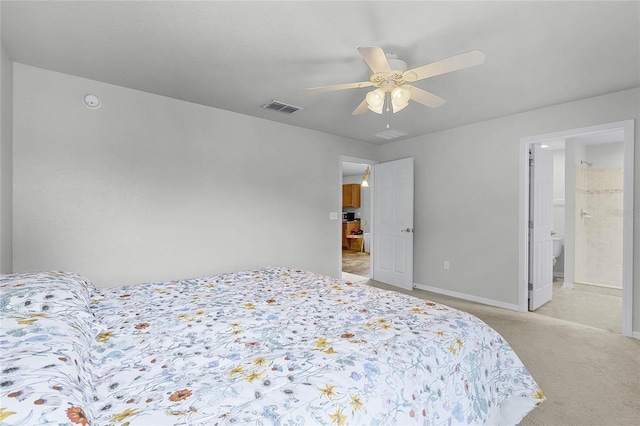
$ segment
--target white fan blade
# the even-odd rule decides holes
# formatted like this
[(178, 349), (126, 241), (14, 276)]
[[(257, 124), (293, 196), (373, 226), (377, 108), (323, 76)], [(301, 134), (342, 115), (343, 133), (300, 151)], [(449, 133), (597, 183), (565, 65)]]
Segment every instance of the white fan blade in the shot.
[(410, 88), (411, 95), (410, 99), (431, 108), (435, 108), (440, 106), (446, 102), (443, 98), (419, 88), (411, 85), (404, 85), (405, 88)]
[(404, 80), (408, 82), (412, 82), (439, 75), (446, 73), (455, 71), (481, 64), (484, 62), (485, 58), (484, 53), (479, 50), (474, 50), (454, 56), (425, 65), (408, 70), (403, 73)]
[(366, 100), (365, 98), (359, 105), (352, 113), (352, 115), (359, 115), (363, 114), (368, 111), (368, 105)]
[(392, 71), (387, 58), (384, 52), (381, 48), (377, 47), (359, 47), (358, 50), (363, 58), (370, 68), (374, 74), (383, 73), (391, 73)]
[(331, 91), (335, 91), (355, 88), (359, 88), (372, 86), (372, 84), (369, 80), (365, 82), (350, 83), (327, 86), (312, 88), (304, 89), (304, 92), (309, 93), (321, 93)]

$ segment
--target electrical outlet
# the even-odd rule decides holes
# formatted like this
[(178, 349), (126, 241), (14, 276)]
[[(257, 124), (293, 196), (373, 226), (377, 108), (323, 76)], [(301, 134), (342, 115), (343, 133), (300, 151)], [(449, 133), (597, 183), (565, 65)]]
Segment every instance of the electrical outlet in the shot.
[(450, 262), (447, 260), (445, 260), (443, 266), (443, 267), (445, 270), (449, 270), (450, 268)]

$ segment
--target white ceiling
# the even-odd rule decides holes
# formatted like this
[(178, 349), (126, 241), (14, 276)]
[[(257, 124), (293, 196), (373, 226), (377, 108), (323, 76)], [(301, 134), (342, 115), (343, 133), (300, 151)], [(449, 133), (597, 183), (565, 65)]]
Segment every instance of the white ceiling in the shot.
[[(367, 88), (317, 94), (303, 94), (305, 88), (367, 80), (369, 70), (356, 49), (361, 46), (378, 46), (406, 61), (411, 68), (477, 48), (485, 52), (485, 64), (414, 83), (448, 100), (444, 105), (434, 110), (415, 103), (391, 118), (391, 127), (409, 133), (397, 140), (569, 101), (640, 86), (640, 2), (475, 2), (394, 1), (364, 2), (206, 1), (202, 2), (106, 1), (1, 1), (1, 36), (11, 59), (18, 62), (271, 120), (373, 143), (391, 142), (373, 135), (385, 130), (385, 117), (369, 112), (359, 117), (350, 114), (366, 95)], [(305, 108), (292, 116), (260, 107), (273, 99)]]

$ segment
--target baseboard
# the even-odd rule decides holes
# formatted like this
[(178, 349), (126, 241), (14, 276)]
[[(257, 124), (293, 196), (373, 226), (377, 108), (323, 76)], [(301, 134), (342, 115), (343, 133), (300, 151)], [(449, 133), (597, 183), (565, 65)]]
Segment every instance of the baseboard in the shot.
[(575, 282), (573, 289), (577, 291), (587, 292), (592, 294), (596, 294), (612, 296), (617, 297), (622, 297), (622, 288), (610, 286), (594, 284), (587, 283)]
[(573, 289), (574, 287), (574, 283), (570, 282), (564, 281), (562, 287), (563, 288), (569, 289)]
[(564, 278), (564, 272), (553, 272), (553, 277), (555, 277)]
[(632, 337), (636, 339), (640, 340), (640, 332), (632, 332)]
[(515, 311), (520, 311), (518, 304), (511, 304), (495, 300), (467, 294), (452, 291), (430, 286), (427, 285), (417, 284), (414, 283), (414, 288), (435, 293), (453, 297), (469, 301), (491, 306), (505, 309)]

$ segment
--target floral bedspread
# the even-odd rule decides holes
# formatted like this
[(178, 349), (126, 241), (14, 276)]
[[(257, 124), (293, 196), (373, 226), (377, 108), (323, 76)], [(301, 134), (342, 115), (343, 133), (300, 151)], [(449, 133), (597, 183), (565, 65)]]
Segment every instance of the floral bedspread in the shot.
[[(59, 337), (43, 326), (36, 332), (28, 329), (50, 317), (45, 311), (30, 325), (15, 319), (31, 317), (15, 313), (15, 296), (4, 305), (0, 346), (7, 378), (1, 389), (0, 424), (38, 424), (56, 420), (58, 424), (131, 425), (196, 425), (235, 424), (284, 425), (347, 424), (395, 425), (488, 424), (515, 424), (545, 397), (507, 342), (491, 328), (470, 314), (414, 297), (286, 268), (267, 269), (169, 282), (134, 285), (112, 289), (88, 288), (86, 300), (90, 316), (74, 316), (76, 337), (68, 340), (75, 344), (73, 356), (52, 344)], [(63, 371), (64, 380), (26, 374), (32, 364), (23, 357), (17, 362), (6, 358), (5, 346), (16, 351), (30, 339), (35, 341), (36, 357), (50, 352), (72, 361), (56, 361), (47, 369)], [(57, 396), (48, 407), (35, 401)], [(47, 367), (34, 364), (41, 374)], [(32, 421), (20, 423), (27, 415)], [(71, 396), (65, 400), (63, 389)]]

